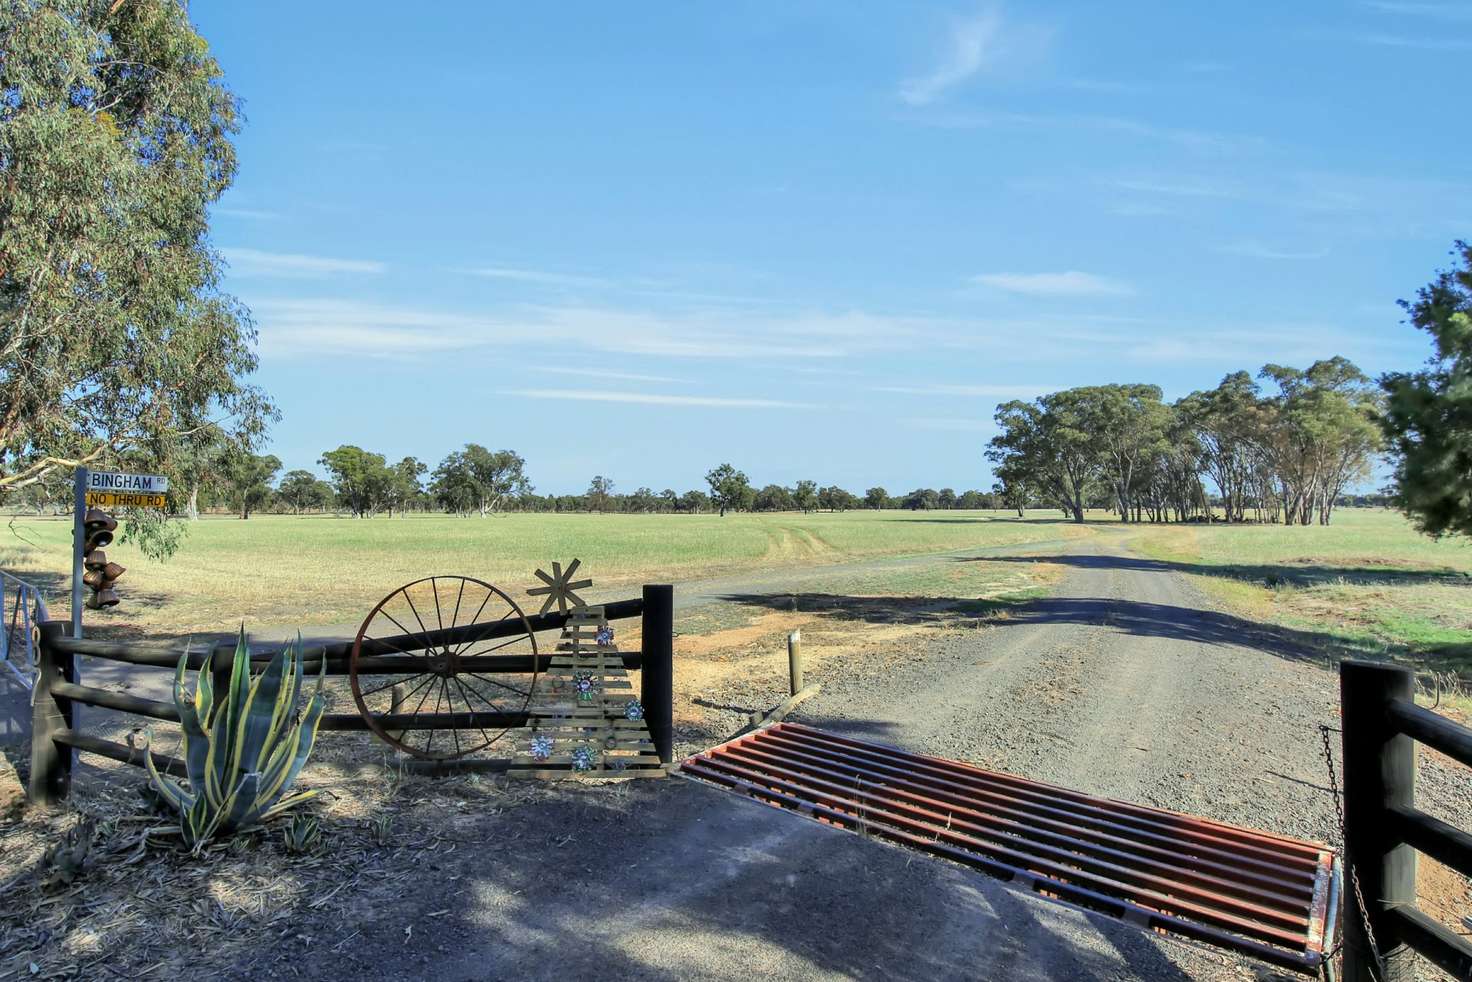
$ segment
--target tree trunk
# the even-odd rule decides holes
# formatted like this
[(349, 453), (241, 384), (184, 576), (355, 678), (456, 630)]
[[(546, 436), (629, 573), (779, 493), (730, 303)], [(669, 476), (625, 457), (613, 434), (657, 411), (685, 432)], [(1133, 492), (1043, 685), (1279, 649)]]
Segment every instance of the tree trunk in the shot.
[(198, 498), (198, 487), (192, 487), (189, 492), (186, 513), (189, 520), (193, 521), (198, 520), (199, 516), (197, 500)]

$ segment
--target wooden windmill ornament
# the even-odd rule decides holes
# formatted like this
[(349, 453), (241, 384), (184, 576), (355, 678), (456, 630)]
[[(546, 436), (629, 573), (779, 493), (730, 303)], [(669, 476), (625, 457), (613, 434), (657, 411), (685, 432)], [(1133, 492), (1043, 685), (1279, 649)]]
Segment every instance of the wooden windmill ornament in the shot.
[(545, 585), (529, 589), (528, 594), (545, 597), (543, 614), (555, 606), (568, 617), (549, 666), (540, 677), (529, 707), (530, 724), (518, 743), (521, 759), (512, 774), (555, 779), (572, 775), (609, 778), (665, 776), (664, 771), (610, 625), (601, 606), (588, 606), (574, 591), (591, 586), (591, 579), (572, 580), (581, 562), (575, 559), (565, 570), (555, 562), (551, 576), (539, 569), (535, 574)]
[(580, 565), (580, 560), (575, 558), (564, 571), (560, 563), (552, 563), (553, 572), (550, 576), (543, 570), (537, 569), (534, 574), (544, 582), (545, 586), (531, 588), (527, 591), (530, 596), (546, 596), (540, 614), (546, 614), (555, 603), (559, 613), (567, 613), (570, 606), (576, 608), (585, 606), (584, 601), (573, 591), (591, 586), (592, 579), (573, 581), (572, 577)]

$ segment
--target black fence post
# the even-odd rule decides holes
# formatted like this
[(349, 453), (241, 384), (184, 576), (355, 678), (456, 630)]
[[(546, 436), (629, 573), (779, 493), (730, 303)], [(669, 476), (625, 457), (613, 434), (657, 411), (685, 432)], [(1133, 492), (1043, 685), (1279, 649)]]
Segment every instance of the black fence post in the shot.
[(641, 682), (641, 696), (646, 722), (660, 760), (667, 765), (673, 760), (673, 585), (647, 585), (643, 586), (643, 608), (641, 632), (642, 661)]
[(32, 694), (33, 701), (30, 769), (28, 795), (33, 802), (50, 806), (65, 799), (69, 793), (73, 756), (71, 748), (57, 743), (54, 738), (56, 733), (70, 728), (72, 719), (71, 700), (52, 695), (52, 684), (61, 681), (73, 681), (75, 674), (75, 658), (71, 653), (58, 651), (55, 642), (64, 636), (68, 625), (59, 621), (45, 621), (38, 625), (37, 676)]
[(1341, 686), (1345, 859), (1347, 870), (1356, 873), (1374, 938), (1384, 963), (1383, 968), (1374, 965), (1374, 956), (1354, 892), (1354, 880), (1347, 871), (1343, 903), (1344, 945), (1344, 979), (1348, 982), (1410, 982), (1414, 977), (1415, 959), (1386, 912), (1397, 905), (1414, 904), (1416, 897), (1416, 851), (1397, 836), (1387, 811), (1390, 806), (1414, 806), (1415, 742), (1408, 736), (1396, 733), (1387, 714), (1388, 704), (1395, 700), (1414, 701), (1413, 673), (1403, 668), (1345, 660), (1340, 666)]

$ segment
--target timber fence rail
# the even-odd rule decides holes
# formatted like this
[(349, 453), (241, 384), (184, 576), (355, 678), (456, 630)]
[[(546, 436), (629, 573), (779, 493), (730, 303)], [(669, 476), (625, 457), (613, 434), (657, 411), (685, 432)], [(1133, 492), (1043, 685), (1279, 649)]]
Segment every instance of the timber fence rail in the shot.
[[(72, 638), (67, 623), (48, 619), (39, 624), (33, 706), (30, 796), (36, 802), (55, 803), (69, 794), (74, 749), (140, 767), (144, 765), (140, 748), (81, 733), (74, 726), (76, 705), (94, 706), (167, 722), (179, 722), (178, 710), (172, 701), (153, 700), (78, 683), (76, 657), (91, 657), (174, 672), (182, 655), (189, 669), (197, 671), (204, 667), (211, 650)], [(641, 650), (621, 653), (624, 668), (641, 671), (641, 702), (652, 741), (662, 764), (672, 762), (673, 588), (667, 585), (644, 585), (641, 597), (602, 605), (607, 620), (641, 618)], [(358, 674), (400, 674), (419, 670), (420, 660), (391, 652), (418, 649), (429, 645), (491, 640), (523, 633), (519, 620), (489, 627), (470, 625), (365, 642), (358, 662)], [(551, 665), (552, 654), (474, 656), (461, 660), (465, 670), (483, 674), (541, 673)], [(328, 676), (347, 676), (353, 641), (303, 646), (303, 668), (307, 674), (323, 668)], [(446, 714), (419, 719), (437, 728), (525, 726), (532, 716), (527, 712)], [(318, 729), (333, 731), (369, 731), (368, 723), (359, 713), (324, 714)], [(563, 628), (571, 613), (551, 613), (526, 617), (533, 634)], [(162, 771), (183, 772), (182, 760), (152, 751), (153, 763)], [(230, 663), (224, 660), (213, 667), (217, 692), (228, 686)], [(264, 667), (282, 648), (278, 646), (252, 652), (252, 666)], [(384, 726), (414, 725), (409, 717), (383, 716)], [(234, 649), (234, 642), (214, 648)]]
[(1415, 807), (1416, 746), (1419, 742), (1472, 768), (1472, 730), (1414, 703), (1414, 677), (1407, 669), (1346, 660), (1341, 666), (1341, 699), (1343, 735), (1345, 865), (1353, 875), (1345, 891), (1345, 976), (1348, 982), (1408, 982), (1415, 977), (1414, 951), (1458, 979), (1472, 979), (1472, 943), (1415, 906), (1417, 854), (1424, 854), (1465, 876), (1472, 877), (1472, 835)]

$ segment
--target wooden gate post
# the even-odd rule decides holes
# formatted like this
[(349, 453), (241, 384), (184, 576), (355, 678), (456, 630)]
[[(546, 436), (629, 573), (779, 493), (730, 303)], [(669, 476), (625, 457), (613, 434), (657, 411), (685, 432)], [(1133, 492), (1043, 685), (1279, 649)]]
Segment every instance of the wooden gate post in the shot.
[[(1413, 673), (1403, 668), (1345, 660), (1340, 667), (1341, 691), (1346, 881), (1343, 893), (1344, 973), (1345, 982), (1410, 982), (1414, 976), (1414, 956), (1384, 913), (1393, 906), (1416, 902), (1416, 851), (1397, 837), (1387, 811), (1392, 804), (1409, 808), (1414, 804), (1415, 743), (1411, 737), (1395, 732), (1386, 711), (1390, 701), (1413, 702)], [(1385, 962), (1383, 971), (1376, 968), (1349, 870), (1356, 873), (1375, 941)]]
[(69, 792), (73, 755), (72, 748), (56, 744), (54, 734), (71, 726), (73, 712), (70, 700), (52, 695), (52, 686), (55, 682), (75, 680), (75, 656), (58, 651), (54, 642), (64, 636), (67, 625), (59, 621), (45, 621), (38, 625), (37, 676), (32, 694), (33, 701), (30, 769), (28, 795), (34, 803), (53, 805), (66, 798)]
[(673, 586), (645, 584), (642, 589), (643, 607), (641, 634), (642, 659), (641, 680), (641, 702), (644, 708), (644, 717), (660, 760), (666, 764), (672, 763), (673, 749), (672, 719), (673, 708)]

